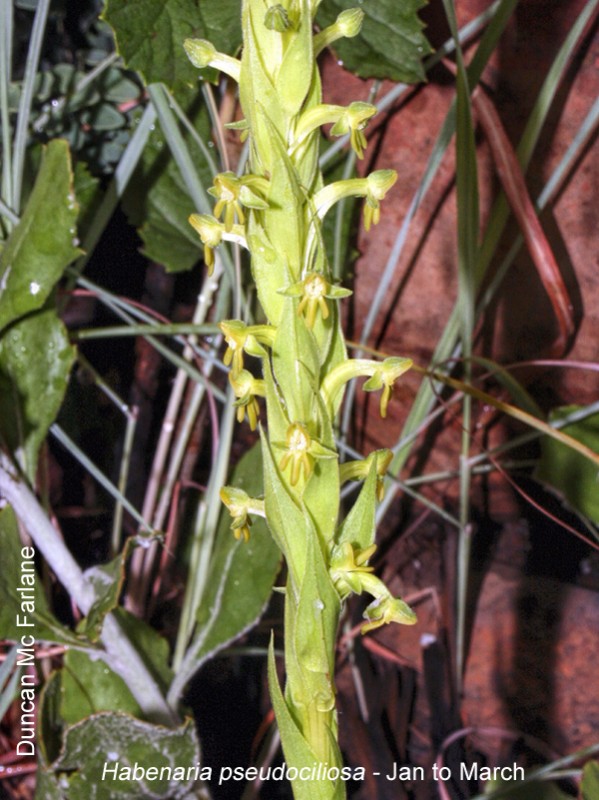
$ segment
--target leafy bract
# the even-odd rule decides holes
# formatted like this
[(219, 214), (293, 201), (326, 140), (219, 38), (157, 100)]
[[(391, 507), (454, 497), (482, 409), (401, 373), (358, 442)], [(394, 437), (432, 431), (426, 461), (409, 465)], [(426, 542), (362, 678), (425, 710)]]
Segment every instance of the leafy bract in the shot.
[(364, 551), (373, 544), (375, 536), (375, 520), (377, 480), (376, 459), (373, 462), (363, 486), (357, 499), (341, 526), (337, 538), (338, 545), (348, 542), (354, 547)]
[(80, 253), (76, 245), (76, 227), (78, 208), (74, 193), (69, 150), (67, 142), (62, 140), (54, 140), (45, 148), (36, 181), (19, 223), (13, 230), (0, 253), (0, 330), (18, 318), (42, 307), (64, 270)]
[(321, 673), (324, 678), (321, 697), (310, 698), (315, 702), (321, 702), (330, 695), (331, 703), (335, 703), (331, 693), (329, 676), (334, 670), (333, 654), (314, 646), (314, 641), (331, 640), (335, 636), (340, 604), (338, 595), (332, 583), (316, 537), (312, 535), (306, 543), (307, 557), (306, 567), (299, 593), (297, 616), (295, 650), (304, 667), (314, 673)]
[(432, 50), (423, 32), (424, 26), (416, 13), (427, 3), (423, 0), (365, 0), (359, 4), (352, 0), (322, 0), (316, 20), (323, 28), (333, 23), (340, 12), (358, 6), (365, 14), (361, 32), (353, 39), (341, 39), (335, 42), (334, 48), (346, 68), (363, 78), (383, 78), (410, 83), (426, 80), (421, 61)]
[(289, 568), (294, 576), (295, 585), (300, 586), (300, 576), (304, 573), (306, 561), (305, 542), (306, 537), (316, 535), (313, 525), (304, 508), (300, 509), (292, 497), (281, 478), (280, 472), (274, 460), (272, 451), (266, 436), (262, 432), (262, 451), (264, 462), (265, 500), (265, 509), (271, 534), (284, 554)]

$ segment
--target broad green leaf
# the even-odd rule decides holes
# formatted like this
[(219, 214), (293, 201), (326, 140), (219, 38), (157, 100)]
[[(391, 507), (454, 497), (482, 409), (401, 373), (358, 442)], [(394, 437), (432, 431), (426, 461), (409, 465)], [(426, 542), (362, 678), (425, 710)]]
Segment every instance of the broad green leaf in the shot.
[[(223, 510), (219, 524), (214, 553), (210, 569), (214, 579), (210, 581), (198, 612), (198, 639), (192, 647), (201, 643), (196, 656), (200, 664), (252, 627), (260, 617), (270, 597), (273, 584), (280, 567), (280, 552), (262, 519), (254, 517), (249, 543), (236, 539), (230, 528), (231, 520), (227, 511)], [(255, 445), (243, 457), (233, 472), (230, 485), (243, 489), (251, 496), (261, 495), (262, 489), (262, 462), (259, 444)]]
[(365, 14), (362, 29), (356, 38), (338, 40), (333, 46), (346, 68), (362, 78), (383, 78), (410, 83), (426, 80), (421, 60), (432, 51), (423, 31), (424, 26), (416, 13), (426, 4), (425, 0), (367, 0), (359, 4), (352, 0), (322, 0), (317, 16), (317, 21), (322, 28), (332, 24), (341, 11), (358, 6)]
[[(298, 768), (305, 767), (310, 769), (318, 763), (318, 759), (298, 727), (289, 709), (281, 691), (277, 674), (274, 653), (274, 644), (271, 639), (268, 661), (268, 683), (273, 707), (276, 717), (286, 762)], [(293, 784), (293, 792), (295, 800), (343, 800), (345, 794), (342, 781), (333, 782), (329, 780), (302, 780), (298, 778)]]
[(375, 535), (375, 521), (377, 480), (376, 459), (373, 463), (356, 501), (340, 527), (337, 539), (337, 544), (348, 542), (362, 551), (373, 545)]
[(241, 40), (240, 0), (220, 0), (216, 2), (201, 2), (190, 0), (108, 0), (102, 17), (113, 27), (118, 50), (130, 68), (141, 73), (147, 83), (161, 82), (173, 88), (180, 84), (197, 84), (198, 70), (191, 64), (183, 48), (185, 38), (198, 38), (211, 40), (218, 51), (232, 53), (238, 48)]
[(599, 762), (595, 761), (590, 761), (583, 767), (583, 774), (581, 786), (582, 800), (596, 800), (599, 796)]
[[(573, 509), (594, 522), (599, 524), (599, 493), (597, 479), (597, 467), (581, 454), (556, 439), (546, 436), (541, 439), (541, 457), (536, 473), (537, 479), (552, 486), (567, 502)], [(599, 414), (594, 414), (574, 424), (563, 426), (562, 431), (599, 454)], [(551, 421), (557, 421), (580, 409), (578, 406), (566, 406), (553, 411), (550, 416)]]
[(38, 769), (36, 775), (36, 783), (35, 800), (65, 800), (65, 796), (61, 789), (58, 777), (53, 773), (46, 771), (41, 763), (38, 763)]
[(128, 639), (133, 645), (149, 670), (165, 692), (172, 680), (172, 672), (169, 665), (170, 657), (170, 648), (167, 640), (146, 622), (121, 608), (117, 608), (113, 612), (120, 626), (124, 631)]
[(77, 201), (79, 205), (78, 228), (78, 233), (81, 240), (84, 241), (102, 197), (99, 180), (91, 174), (86, 164), (82, 162), (78, 162), (75, 167), (74, 174), (74, 185)]
[(74, 358), (74, 349), (69, 343), (67, 331), (54, 310), (46, 310), (29, 316), (15, 323), (0, 339), (0, 438), (17, 456), (21, 466), (32, 481), (35, 476), (39, 448), (58, 412), (66, 390), (69, 374)]
[[(88, 800), (92, 796), (97, 800), (129, 800), (133, 797), (148, 797), (175, 800), (197, 796), (202, 784), (188, 775), (188, 770), (199, 763), (200, 753), (193, 722), (188, 720), (176, 729), (169, 729), (141, 721), (127, 714), (103, 712), (90, 717), (64, 730), (62, 753), (50, 767), (53, 772), (60, 775), (60, 786), (66, 800)], [(156, 776), (165, 768), (162, 779), (144, 779), (141, 772), (153, 767), (157, 769)], [(134, 771), (136, 764), (138, 768), (137, 776)]]
[[(0, 569), (0, 629), (4, 638), (20, 643), (23, 636), (28, 634), (33, 635), (36, 641), (46, 641), (67, 644), (81, 645), (81, 640), (58, 622), (48, 608), (45, 596), (41, 588), (41, 581), (35, 571), (31, 572), (30, 552), (23, 549), (19, 536), (16, 517), (11, 507), (7, 506), (0, 510), (0, 552), (2, 552), (2, 569)], [(26, 591), (18, 591), (19, 587)]]
[(19, 223), (12, 232), (0, 254), (0, 330), (21, 316), (42, 307), (64, 270), (80, 253), (76, 246), (76, 227), (78, 208), (74, 193), (68, 144), (62, 140), (53, 140), (45, 149), (34, 187)]
[(141, 710), (123, 680), (113, 672), (103, 660), (90, 658), (88, 654), (72, 649), (68, 649), (64, 659), (64, 665), (61, 671), (61, 690), (60, 719), (67, 725), (72, 725), (91, 715), (101, 711), (123, 712), (136, 716), (141, 715)]

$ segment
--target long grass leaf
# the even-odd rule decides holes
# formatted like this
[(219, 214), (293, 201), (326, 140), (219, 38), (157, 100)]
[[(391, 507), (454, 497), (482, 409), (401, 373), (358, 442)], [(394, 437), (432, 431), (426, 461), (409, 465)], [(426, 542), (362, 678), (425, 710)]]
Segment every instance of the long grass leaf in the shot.
[(12, 77), (12, 48), (13, 26), (13, 2), (1, 2), (0, 7), (0, 123), (2, 146), (2, 172), (0, 197), (7, 206), (11, 207), (13, 199), (12, 180), (12, 157), (10, 116), (8, 98), (8, 92)]
[[(457, 240), (458, 248), (458, 289), (457, 306), (460, 319), (462, 348), (465, 356), (464, 367), (465, 381), (470, 382), (472, 345), (476, 288), (475, 276), (478, 247), (479, 211), (476, 151), (471, 104), (471, 90), (458, 37), (457, 23), (453, 0), (443, 0), (450, 29), (456, 43), (457, 76), (456, 121)], [(470, 508), (470, 496), (471, 474), (469, 462), (472, 408), (470, 396), (465, 393), (462, 414), (462, 443), (460, 456), (459, 529), (456, 582), (456, 616), (455, 677), (458, 697), (460, 694), (465, 660), (466, 622), (471, 543)]]
[(13, 150), (12, 207), (16, 213), (20, 213), (22, 198), (21, 198), (24, 164), (32, 101), (43, 40), (51, 0), (39, 0), (36, 10), (27, 55), (25, 71), (19, 104)]
[(124, 507), (131, 516), (136, 520), (143, 530), (153, 534), (151, 526), (141, 515), (133, 505), (79, 447), (58, 424), (54, 423), (50, 428), (50, 432), (54, 437), (89, 473), (107, 492), (113, 498)]

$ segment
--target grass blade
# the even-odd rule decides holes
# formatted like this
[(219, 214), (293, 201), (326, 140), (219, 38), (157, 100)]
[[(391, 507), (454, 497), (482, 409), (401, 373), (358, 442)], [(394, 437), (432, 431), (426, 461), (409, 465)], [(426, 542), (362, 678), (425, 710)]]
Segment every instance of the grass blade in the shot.
[(23, 172), (32, 101), (34, 89), (50, 3), (50, 0), (39, 0), (35, 14), (27, 56), (24, 78), (20, 97), (13, 152), (12, 207), (16, 213), (20, 214)]

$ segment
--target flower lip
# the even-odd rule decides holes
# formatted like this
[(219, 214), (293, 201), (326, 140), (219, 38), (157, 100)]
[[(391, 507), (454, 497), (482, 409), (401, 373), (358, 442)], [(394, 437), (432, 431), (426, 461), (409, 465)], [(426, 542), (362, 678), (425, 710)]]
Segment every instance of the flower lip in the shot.
[(307, 429), (303, 424), (297, 422), (289, 425), (286, 435), (286, 448), (280, 462), (280, 467), (283, 472), (291, 462), (291, 473), (290, 480), (292, 487), (298, 483), (302, 470), (306, 481), (311, 474), (313, 467), (312, 461), (309, 454), (313, 442)]
[(304, 316), (307, 325), (311, 330), (315, 323), (317, 313), (319, 309), (323, 320), (328, 319), (330, 313), (327, 300), (336, 300), (347, 297), (352, 294), (351, 290), (331, 284), (320, 272), (308, 272), (302, 281), (298, 282), (279, 292), (283, 295), (293, 297), (300, 297), (297, 312), (299, 316)]
[(247, 415), (251, 431), (256, 429), (260, 409), (256, 397), (265, 395), (265, 391), (264, 380), (256, 379), (247, 369), (241, 369), (236, 375), (232, 370), (229, 374), (229, 380), (237, 398), (234, 404), (237, 408), (237, 420), (241, 423), (247, 413)]
[(300, 422), (294, 422), (287, 429), (285, 443), (280, 443), (276, 446), (283, 448), (284, 452), (279, 464), (281, 470), (283, 471), (291, 464), (290, 482), (293, 487), (297, 484), (303, 471), (304, 479), (308, 480), (314, 468), (314, 461), (321, 458), (330, 459), (338, 457), (337, 453), (321, 444), (316, 438), (312, 437), (306, 425)]

